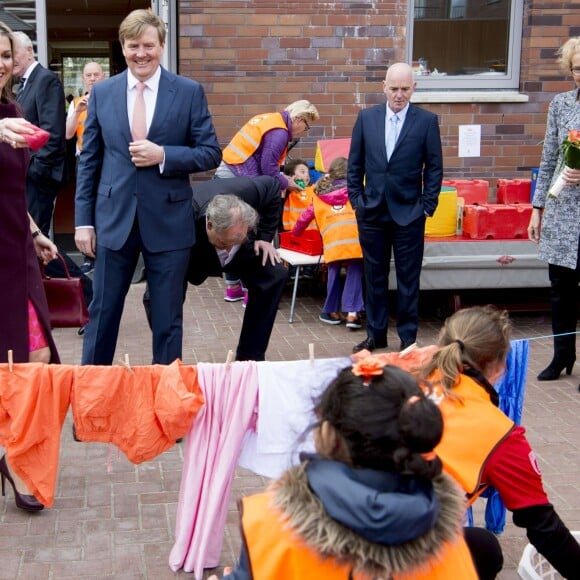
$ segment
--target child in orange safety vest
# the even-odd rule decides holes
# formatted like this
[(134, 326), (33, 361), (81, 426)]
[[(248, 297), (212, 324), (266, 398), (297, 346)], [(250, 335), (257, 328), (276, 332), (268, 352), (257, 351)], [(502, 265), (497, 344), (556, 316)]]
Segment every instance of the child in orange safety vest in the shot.
[[(310, 170), (306, 161), (302, 159), (292, 159), (285, 164), (283, 170), (285, 175), (293, 177), (295, 184), (302, 187), (302, 191), (289, 191), (285, 199), (282, 218), (282, 227), (284, 231), (292, 231), (299, 218), (306, 209), (312, 204), (312, 200), (315, 194), (314, 187), (311, 183)], [(316, 223), (310, 223), (307, 229), (317, 229)]]
[[(364, 310), (363, 291), (363, 270), (362, 251), (359, 240), (355, 213), (348, 199), (348, 193), (346, 185), (347, 159), (339, 156), (331, 162), (328, 174), (322, 177), (313, 188), (316, 194), (312, 199), (312, 203), (299, 217), (293, 229), (294, 235), (301, 235), (311, 221), (315, 220), (322, 237), (324, 259), (328, 269), (327, 288), (327, 296), (319, 320), (327, 324), (336, 325), (343, 323), (342, 312), (347, 312), (346, 323), (347, 328), (354, 330), (362, 328), (359, 313)], [(340, 276), (342, 267), (346, 267), (346, 277), (343, 289)]]
[[(442, 472), (441, 462), (433, 451), (443, 433), (443, 420), (437, 405), (426, 396), (413, 375), (393, 366), (384, 366), (372, 356), (342, 370), (317, 401), (315, 411), (318, 421), (314, 427), (315, 454), (301, 454), (301, 465), (289, 469), (264, 492), (241, 500), (242, 551), (238, 565), (223, 577), (229, 580), (301, 579), (404, 580), (476, 580), (478, 576), (470, 548), (472, 531), (463, 529), (464, 502), (462, 492), (452, 478)], [(490, 532), (479, 530), (498, 551), (500, 545)], [(484, 556), (492, 559), (497, 555), (487, 551)]]

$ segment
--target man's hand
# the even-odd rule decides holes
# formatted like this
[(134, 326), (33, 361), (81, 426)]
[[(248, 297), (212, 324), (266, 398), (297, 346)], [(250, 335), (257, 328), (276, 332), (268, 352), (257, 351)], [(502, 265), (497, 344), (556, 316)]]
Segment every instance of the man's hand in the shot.
[(264, 266), (269, 259), (273, 266), (282, 261), (277, 251), (274, 247), (271, 242), (267, 242), (262, 240), (256, 240), (254, 243), (254, 251), (256, 256), (259, 256), (262, 252), (262, 265)]
[(79, 115), (83, 112), (87, 110), (88, 106), (88, 103), (89, 95), (84, 95), (84, 96), (80, 98), (75, 107), (74, 112), (78, 114)]
[(164, 148), (148, 140), (140, 140), (138, 141), (134, 141), (129, 144), (129, 149), (131, 160), (136, 167), (147, 167), (161, 164), (164, 159)]
[(75, 243), (79, 251), (88, 257), (95, 258), (96, 250), (96, 234), (94, 228), (79, 228), (75, 230)]

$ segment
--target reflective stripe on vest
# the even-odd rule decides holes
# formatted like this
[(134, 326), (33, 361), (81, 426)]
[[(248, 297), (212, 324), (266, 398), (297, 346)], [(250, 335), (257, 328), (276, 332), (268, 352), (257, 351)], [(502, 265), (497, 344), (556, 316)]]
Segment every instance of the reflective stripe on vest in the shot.
[[(314, 186), (308, 186), (302, 191), (298, 192), (290, 191), (285, 201), (283, 213), (283, 229), (286, 231), (291, 231), (294, 227), (301, 214), (310, 206), (315, 195), (314, 192)], [(313, 220), (306, 229), (318, 229), (316, 224)]]
[[(370, 576), (360, 573), (353, 573), (351, 565), (340, 563), (333, 557), (324, 558), (315, 550), (307, 545), (288, 525), (287, 519), (277, 510), (271, 508), (272, 494), (268, 492), (242, 499), (242, 526), (253, 578), (259, 580), (263, 579), (290, 580), (298, 578), (302, 580), (371, 580)], [(477, 580), (477, 575), (474, 568), (470, 553), (460, 531), (456, 542), (443, 544), (440, 552), (418, 569), (394, 576), (392, 580), (447, 580), (454, 578), (465, 580)]]
[[(271, 130), (279, 128), (288, 131), (288, 128), (281, 113), (268, 113), (253, 117), (236, 133), (231, 141), (223, 151), (223, 161), (230, 165), (238, 165), (244, 162), (253, 155), (260, 145), (264, 134)], [(279, 161), (279, 165), (282, 165), (286, 157), (287, 148), (286, 146)]]
[(345, 205), (337, 206), (329, 205), (318, 197), (314, 197), (313, 203), (316, 219), (323, 241), (323, 251), (325, 263), (329, 263), (342, 260), (362, 258), (362, 251), (359, 241), (358, 229), (354, 210), (348, 200)]
[[(491, 403), (489, 396), (482, 387), (469, 377), (460, 374), (460, 380), (452, 390), (453, 396), (445, 396), (439, 404), (444, 422), (443, 436), (435, 451), (442, 461), (445, 471), (455, 479), (468, 494), (476, 492), (480, 485), (482, 472), (489, 457), (495, 449), (515, 427), (515, 423), (504, 414), (501, 410)], [(436, 384), (437, 376), (433, 374), (429, 379)]]

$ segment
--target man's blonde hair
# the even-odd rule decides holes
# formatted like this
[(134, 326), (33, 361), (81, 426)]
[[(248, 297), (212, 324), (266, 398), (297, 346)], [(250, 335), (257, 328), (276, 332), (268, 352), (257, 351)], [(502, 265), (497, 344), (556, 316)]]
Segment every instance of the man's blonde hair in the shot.
[(125, 40), (139, 38), (145, 31), (148, 27), (152, 26), (157, 29), (160, 44), (165, 45), (166, 29), (164, 21), (158, 16), (151, 11), (146, 9), (139, 9), (131, 12), (121, 23), (119, 29), (119, 41), (123, 47)]

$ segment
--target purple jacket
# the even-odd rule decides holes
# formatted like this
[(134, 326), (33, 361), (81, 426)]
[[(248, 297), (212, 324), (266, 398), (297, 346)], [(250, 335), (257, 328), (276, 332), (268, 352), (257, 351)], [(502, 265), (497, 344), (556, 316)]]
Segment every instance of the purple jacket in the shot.
[[(345, 186), (338, 189), (319, 195), (319, 199), (330, 205), (345, 205), (348, 201), (348, 191), (346, 186)], [(291, 233), (296, 236), (300, 236), (314, 218), (314, 208), (312, 203), (299, 217)]]
[(242, 176), (255, 177), (265, 175), (272, 176), (279, 180), (282, 191), (288, 187), (288, 179), (280, 172), (279, 160), (288, 143), (292, 139), (291, 128), (291, 121), (289, 113), (281, 112), (282, 116), (288, 128), (287, 130), (281, 129), (273, 129), (265, 133), (259, 146), (255, 153), (243, 163), (236, 165), (231, 165), (227, 164), (228, 168), (237, 176)]

